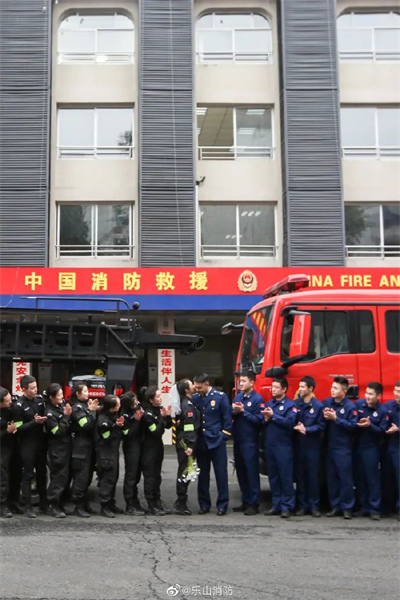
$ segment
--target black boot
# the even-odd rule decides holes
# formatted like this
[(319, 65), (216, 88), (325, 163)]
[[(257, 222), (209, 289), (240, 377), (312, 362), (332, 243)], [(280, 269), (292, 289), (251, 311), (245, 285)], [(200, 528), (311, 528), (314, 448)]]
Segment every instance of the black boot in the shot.
[(182, 515), (191, 515), (192, 513), (187, 504), (187, 497), (178, 497), (173, 506), (173, 514)]
[(135, 516), (141, 516), (145, 515), (145, 512), (139, 504), (139, 508), (132, 503), (127, 503), (126, 509), (125, 512), (126, 515)]
[(147, 500), (148, 505), (148, 509), (147, 514), (154, 516), (161, 516), (165, 515), (165, 512), (161, 509), (159, 507), (156, 500)]
[(47, 514), (56, 518), (64, 518), (67, 516), (66, 515), (56, 504), (52, 504), (50, 503), (47, 508)]
[(90, 501), (85, 501), (84, 506), (85, 511), (91, 515), (94, 514), (96, 514), (96, 511), (94, 510), (89, 502)]
[(3, 518), (10, 518), (13, 516), (11, 511), (8, 507), (7, 505), (2, 505), (0, 508), (0, 516)]
[(112, 500), (108, 505), (109, 509), (115, 514), (124, 514), (124, 511), (116, 505), (115, 500)]
[(164, 504), (160, 498), (156, 500), (156, 504), (159, 510), (160, 510), (165, 514), (172, 514), (172, 513), (171, 509), (167, 508)]
[(90, 514), (85, 510), (83, 501), (78, 501), (80, 502), (76, 502), (75, 510), (74, 511), (74, 515), (75, 515), (81, 518), (89, 518), (90, 516)]
[(102, 505), (101, 506), (100, 515), (109, 518), (115, 518), (115, 514), (114, 513), (109, 505), (110, 504), (104, 504)]
[(25, 507), (24, 514), (29, 518), (36, 518), (36, 513), (35, 513), (31, 504), (26, 504)]
[(24, 514), (24, 509), (18, 501), (12, 501), (9, 506), (12, 513), (21, 515)]

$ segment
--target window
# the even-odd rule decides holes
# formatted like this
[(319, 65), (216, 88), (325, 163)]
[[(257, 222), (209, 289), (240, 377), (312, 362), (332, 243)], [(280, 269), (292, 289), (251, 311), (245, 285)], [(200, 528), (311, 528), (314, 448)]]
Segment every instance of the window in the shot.
[(102, 15), (84, 14), (72, 14), (65, 18), (59, 26), (58, 39), (58, 62), (66, 64), (128, 64), (133, 63), (134, 55), (134, 28), (132, 20), (124, 15), (115, 13)]
[(400, 108), (354, 107), (341, 107), (341, 132), (342, 154), (345, 158), (353, 157), (360, 158), (368, 157), (379, 158), (396, 158), (400, 157)]
[(61, 108), (58, 112), (58, 157), (64, 159), (83, 159), (87, 158), (110, 159), (128, 159), (133, 157), (133, 108)]
[(242, 204), (238, 205), (222, 203), (218, 204), (204, 204), (200, 205), (201, 229), (201, 258), (208, 258), (270, 257), (275, 258), (276, 254), (275, 239), (275, 207), (271, 204)]
[(199, 63), (224, 63), (239, 62), (266, 63), (272, 61), (272, 38), (270, 24), (265, 17), (255, 14), (220, 14), (215, 13), (205, 15), (197, 21), (197, 58)]
[(342, 14), (338, 19), (338, 40), (339, 56), (342, 61), (396, 61), (400, 60), (400, 14), (393, 12), (383, 12), (375, 13), (371, 12), (357, 13), (353, 13)]
[(388, 310), (385, 315), (386, 330), (387, 346), (388, 351), (393, 353), (400, 354), (400, 310)]
[(248, 107), (244, 108), (224, 107), (212, 107), (198, 106), (197, 111), (198, 143), (198, 156), (200, 160), (231, 160), (247, 158), (273, 158), (272, 121), (272, 109), (264, 107)]
[(123, 257), (132, 258), (133, 254), (132, 213), (132, 205), (102, 203), (96, 204), (80, 204), (59, 204), (57, 208), (57, 235), (56, 258), (69, 256), (106, 257)]
[[(336, 354), (349, 353), (349, 337), (348, 314), (343, 311), (330, 311), (309, 311), (312, 319), (310, 341), (308, 353), (315, 358), (309, 360), (317, 359)], [(281, 360), (284, 361), (288, 360), (292, 335), (294, 317), (290, 315), (285, 317), (282, 331), (281, 350)]]
[(362, 353), (371, 353), (375, 351), (375, 337), (374, 322), (372, 312), (369, 310), (355, 310), (357, 338), (358, 336), (357, 345), (357, 352)]
[(273, 306), (268, 306), (260, 310), (251, 313), (246, 319), (244, 328), (242, 345), (240, 363), (240, 368), (253, 367), (257, 372), (261, 372), (261, 368), (264, 360), (264, 355), (268, 332), (272, 316)]
[(348, 257), (357, 257), (361, 258), (378, 257), (400, 257), (400, 205), (396, 203), (390, 204), (383, 204), (357, 203), (357, 204), (345, 204), (346, 246), (346, 252)]

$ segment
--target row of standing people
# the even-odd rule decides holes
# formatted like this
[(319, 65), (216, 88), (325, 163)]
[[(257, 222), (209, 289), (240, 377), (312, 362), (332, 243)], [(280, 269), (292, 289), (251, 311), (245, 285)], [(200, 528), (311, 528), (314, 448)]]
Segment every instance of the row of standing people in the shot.
[[(297, 501), (292, 481), (296, 480), (298, 515), (308, 510), (319, 517), (319, 476), (321, 457), (321, 432), (326, 430), (327, 444), (326, 472), (332, 517), (342, 510), (348, 519), (354, 505), (353, 475), (357, 472), (362, 510), (377, 517), (380, 503), (380, 460), (398, 495), (399, 479), (399, 432), (400, 385), (395, 385), (395, 401), (383, 405), (379, 402), (382, 390), (380, 384), (372, 383), (367, 387), (366, 399), (354, 405), (346, 398), (347, 380), (337, 377), (332, 386), (332, 396), (321, 404), (314, 396), (315, 382), (310, 376), (300, 380), (298, 396), (295, 403), (287, 398), (287, 380), (275, 379), (272, 385), (273, 400), (267, 403), (254, 391), (254, 374), (245, 371), (240, 378), (240, 391), (232, 407), (225, 394), (212, 388), (208, 376), (204, 373), (194, 377), (194, 384), (186, 378), (177, 384), (178, 399), (175, 418), (178, 467), (174, 513), (191, 514), (187, 501), (188, 479), (183, 478), (190, 456), (197, 457), (200, 472), (198, 482), (199, 514), (207, 514), (211, 508), (210, 485), (210, 468), (213, 463), (218, 488), (217, 515), (225, 515), (229, 500), (226, 442), (233, 433), (235, 464), (243, 502), (232, 510), (250, 515), (258, 512), (260, 488), (259, 469), (259, 434), (263, 430), (266, 460), (272, 495), (272, 507), (267, 513), (289, 516)], [(121, 510), (115, 505), (115, 489), (119, 473), (119, 447), (122, 440), (125, 463), (124, 492), (127, 514), (144, 515), (138, 496), (138, 485), (142, 471), (144, 478), (144, 492), (150, 514), (161, 515), (167, 511), (161, 500), (161, 470), (164, 453), (162, 437), (165, 429), (172, 427), (171, 407), (162, 408), (161, 393), (155, 386), (146, 390), (147, 409), (143, 410), (134, 393), (127, 393), (122, 398), (107, 396), (99, 407), (98, 402), (89, 400), (86, 384), (76, 384), (69, 404), (64, 404), (61, 386), (52, 383), (48, 391), (47, 405), (38, 395), (35, 378), (28, 376), (22, 382), (24, 394), (11, 406), (3, 388), (0, 395), (2, 447), (1, 507), (8, 517), (7, 494), (13, 508), (19, 512), (19, 486), (13, 482), (9, 491), (7, 471), (14, 452), (22, 463), (21, 496), (27, 516), (35, 516), (31, 503), (31, 484), (35, 473), (41, 509), (55, 516), (64, 516), (63, 495), (72, 477), (72, 495), (77, 516), (89, 517), (91, 510), (87, 497), (95, 463), (99, 480), (99, 497), (102, 515), (112, 517)], [(46, 497), (46, 447), (48, 451), (51, 475)], [(359, 429), (357, 451), (354, 455), (354, 432)], [(386, 434), (382, 461), (381, 440)]]

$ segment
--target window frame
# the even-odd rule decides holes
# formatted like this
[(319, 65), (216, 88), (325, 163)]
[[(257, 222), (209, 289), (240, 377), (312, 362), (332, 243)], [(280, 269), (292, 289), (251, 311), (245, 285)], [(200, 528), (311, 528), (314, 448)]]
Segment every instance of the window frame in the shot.
[[(114, 106), (89, 107), (75, 106), (63, 106), (57, 107), (57, 160), (130, 160), (134, 159), (134, 151), (135, 147), (134, 142), (135, 106)], [(132, 142), (130, 146), (98, 146), (97, 142), (98, 138), (98, 110), (117, 110), (119, 109), (127, 109), (131, 110)], [(60, 143), (60, 135), (61, 113), (64, 110), (84, 110), (93, 112), (94, 127), (93, 146), (62, 146)], [(110, 154), (103, 154), (100, 150), (117, 150), (122, 150), (118, 153)]]
[[(107, 28), (103, 27), (95, 28), (62, 28), (61, 25), (69, 16), (112, 16), (108, 13), (76, 12), (65, 16), (58, 26), (57, 37), (57, 60), (58, 64), (74, 65), (79, 64), (110, 65), (130, 65), (135, 63), (135, 47), (136, 43), (135, 30), (135, 24), (133, 18), (120, 12), (111, 13), (115, 16), (120, 15), (126, 17), (132, 22), (132, 29), (124, 28)], [(98, 31), (127, 31), (132, 32), (132, 52), (98, 52)], [(94, 32), (94, 51), (89, 53), (83, 52), (63, 52), (60, 50), (61, 42), (61, 31), (68, 31), (77, 33), (82, 32)], [(106, 60), (101, 60), (102, 57), (106, 57)]]
[[(400, 345), (398, 351), (391, 349), (389, 349), (389, 338), (388, 333), (390, 330), (388, 320), (389, 313), (394, 313), (398, 314), (400, 319), (400, 311), (398, 308), (397, 310), (393, 309), (389, 309), (385, 311), (385, 330), (386, 346), (386, 350), (388, 354), (392, 354), (397, 355), (400, 353)], [(396, 338), (398, 343), (400, 344), (398, 338)]]
[[(379, 258), (383, 259), (392, 257), (396, 258), (400, 256), (400, 246), (392, 245), (385, 245), (384, 210), (384, 206), (390, 206), (390, 203), (347, 202), (345, 206), (345, 209), (347, 205), (356, 206), (362, 206), (362, 207), (370, 205), (378, 206), (379, 210), (379, 232), (380, 242), (379, 246), (361, 245), (349, 245), (346, 243), (345, 248), (346, 258)], [(345, 234), (346, 232), (346, 222), (345, 224)]]
[[(227, 108), (232, 108), (233, 145), (229, 147), (215, 146), (200, 146), (198, 142), (200, 129), (197, 127), (198, 134), (196, 139), (197, 143), (197, 150), (198, 160), (223, 160), (262, 159), (275, 160), (275, 147), (274, 108), (271, 106), (235, 106), (223, 105)], [(271, 146), (237, 146), (237, 109), (242, 109), (253, 110), (262, 109), (270, 112), (271, 122)], [(199, 115), (198, 109), (204, 109), (215, 108), (212, 106), (202, 106), (196, 105), (196, 120)]]
[(400, 50), (398, 53), (391, 51), (382, 51), (376, 50), (376, 43), (375, 34), (376, 30), (383, 30), (387, 29), (394, 30), (400, 29), (400, 27), (388, 26), (362, 26), (352, 25), (348, 27), (341, 27), (338, 25), (339, 21), (342, 16), (351, 15), (352, 18), (357, 15), (366, 14), (400, 14), (396, 11), (392, 10), (384, 11), (386, 10), (354, 11), (355, 10), (342, 13), (337, 19), (338, 39), (339, 40), (339, 30), (344, 30), (353, 32), (357, 30), (371, 31), (371, 51), (355, 51), (351, 52), (347, 51), (340, 51), (339, 45), (339, 41), (338, 42), (338, 47), (339, 61), (344, 62), (387, 62), (391, 63), (400, 61)]
[[(135, 234), (133, 224), (135, 207), (134, 203), (96, 202), (98, 203), (86, 202), (59, 202), (56, 206), (56, 235), (55, 258), (57, 260), (68, 258), (75, 258), (104, 259), (108, 260), (112, 259), (133, 260), (135, 253)], [(98, 206), (128, 206), (128, 224), (129, 244), (121, 246), (110, 246), (112, 248), (127, 248), (127, 254), (104, 254), (98, 250), (109, 246), (98, 244)], [(62, 246), (60, 243), (61, 223), (61, 206), (84, 206), (91, 206), (91, 242), (88, 246), (88, 252), (84, 254), (72, 251), (62, 251), (63, 247), (71, 248), (71, 245)]]
[[(244, 64), (272, 64), (273, 60), (273, 45), (272, 28), (270, 20), (265, 14), (249, 12), (207, 12), (203, 14), (197, 19), (196, 26), (196, 63), (202, 65), (207, 64)], [(236, 31), (264, 31), (269, 32), (269, 43), (270, 49), (264, 52), (242, 52), (236, 51)], [(199, 33), (204, 31), (222, 31), (231, 33), (231, 52), (204, 52), (200, 51), (199, 42)], [(218, 27), (214, 24), (216, 16), (239, 16), (241, 15), (253, 17), (258, 16), (262, 17), (266, 23), (266, 27), (242, 27), (238, 28), (230, 27)], [(212, 16), (212, 27), (198, 27), (198, 24), (204, 16)]]
[[(246, 258), (256, 258), (263, 259), (267, 258), (276, 260), (278, 255), (277, 234), (277, 203), (269, 202), (257, 203), (261, 206), (269, 206), (273, 207), (274, 234), (274, 244), (270, 245), (264, 245), (258, 246), (254, 244), (250, 246), (240, 245), (240, 211), (246, 207), (246, 203), (227, 203), (218, 202), (211, 203), (203, 202), (199, 204), (199, 222), (200, 260), (234, 260)], [(202, 234), (201, 211), (203, 206), (234, 206), (236, 211), (236, 244), (228, 245), (224, 244), (202, 245)], [(259, 253), (247, 253), (240, 250), (247, 247), (253, 248), (257, 247), (261, 249)], [(224, 255), (224, 248), (227, 248)], [(209, 250), (204, 249), (209, 248)]]
[(385, 110), (389, 109), (400, 110), (397, 106), (365, 106), (359, 105), (355, 106), (349, 105), (341, 105), (340, 110), (351, 109), (358, 109), (362, 111), (366, 108), (374, 110), (374, 122), (375, 144), (374, 146), (345, 146), (341, 143), (341, 150), (342, 158), (347, 160), (352, 159), (360, 160), (360, 158), (385, 159), (399, 160), (400, 156), (400, 142), (398, 146), (380, 146), (379, 122), (378, 115), (379, 110)]

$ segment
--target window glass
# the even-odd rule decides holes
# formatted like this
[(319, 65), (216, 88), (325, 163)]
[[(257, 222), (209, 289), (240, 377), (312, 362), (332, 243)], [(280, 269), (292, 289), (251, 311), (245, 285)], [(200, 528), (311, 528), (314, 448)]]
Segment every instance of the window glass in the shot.
[(59, 210), (59, 236), (60, 246), (64, 246), (64, 253), (61, 247), (61, 254), (66, 254), (78, 256), (83, 256), (89, 254), (92, 243), (92, 206), (88, 205), (75, 205), (60, 205)]
[(198, 115), (197, 120), (199, 132), (198, 133), (198, 145), (206, 147), (217, 146), (229, 149), (234, 143), (233, 120), (233, 108), (227, 107), (198, 107)]
[(375, 39), (375, 46), (377, 51), (383, 51), (396, 53), (400, 53), (400, 27), (395, 29), (378, 29), (374, 31)]
[(76, 31), (62, 30), (59, 35), (59, 51), (62, 52), (85, 53), (94, 53), (96, 46), (96, 36), (95, 31)]
[(255, 367), (256, 372), (261, 372), (261, 368), (264, 361), (264, 355), (268, 332), (273, 310), (273, 306), (270, 305), (260, 310), (253, 312), (247, 316), (243, 332), (243, 337), (240, 362), (240, 368)]
[(391, 146), (400, 147), (400, 109), (392, 108), (384, 109), (378, 108), (378, 126), (379, 146)]
[(400, 206), (397, 202), (389, 205), (383, 205), (384, 238), (384, 246), (400, 246)]
[(244, 31), (235, 31), (234, 44), (235, 53), (247, 53), (262, 54), (271, 51), (272, 42), (270, 32), (261, 30), (248, 30)]
[(249, 146), (272, 147), (271, 109), (259, 108), (236, 108), (236, 146)]
[(122, 109), (97, 109), (97, 145), (106, 147), (119, 146), (132, 146), (132, 109), (126, 108)]
[(386, 328), (387, 346), (388, 351), (394, 353), (400, 353), (400, 310), (390, 310), (386, 312), (385, 317)]
[(114, 28), (129, 29), (133, 29), (133, 21), (126, 16), (121, 14), (95, 15), (75, 14), (67, 17), (61, 22), (60, 27), (62, 29), (110, 29)]
[(340, 52), (371, 52), (373, 44), (373, 30), (342, 29), (338, 29), (338, 46)]
[(353, 13), (352, 17), (352, 26), (357, 27), (382, 27), (389, 26), (393, 24), (393, 18), (392, 13), (387, 12), (377, 13), (362, 12), (358, 13)]
[(341, 108), (341, 140), (342, 146), (376, 146), (375, 119), (375, 108)]
[(317, 359), (334, 354), (349, 353), (349, 347), (348, 316), (346, 312), (330, 311), (310, 311), (312, 319), (309, 353), (315, 355), (316, 360)]
[(109, 52), (133, 53), (134, 49), (134, 41), (132, 32), (128, 31), (105, 31), (99, 30), (97, 36), (97, 51), (106, 53)]
[(252, 246), (274, 245), (275, 241), (274, 222), (274, 207), (271, 205), (258, 205), (246, 204), (239, 206), (239, 219), (240, 241), (240, 246), (249, 246), (250, 252)]
[(94, 109), (59, 109), (59, 146), (71, 146), (76, 147), (85, 146), (94, 147)]
[(253, 18), (251, 14), (214, 14), (214, 28), (228, 28), (232, 29), (245, 28), (253, 28)]
[(346, 245), (353, 246), (378, 246), (381, 244), (380, 235), (380, 210), (379, 205), (369, 204), (347, 204), (345, 207)]
[[(98, 238), (97, 242), (99, 247), (97, 253), (110, 256), (115, 255), (129, 255), (129, 248), (117, 248), (120, 246), (129, 246), (129, 207), (126, 205), (120, 205), (98, 204), (98, 215), (97, 232)], [(100, 246), (109, 246), (103, 248)]]
[(357, 310), (355, 313), (358, 321), (359, 341), (359, 346), (358, 351), (361, 353), (371, 353), (375, 351), (375, 337), (374, 322), (372, 312), (368, 310)]
[(232, 245), (236, 246), (238, 242), (236, 231), (236, 206), (220, 204), (221, 205), (201, 205), (201, 242), (203, 246), (219, 246)]
[(202, 53), (218, 54), (219, 53), (232, 53), (233, 49), (233, 37), (231, 31), (206, 30), (208, 31), (200, 31), (198, 34), (198, 51)]

